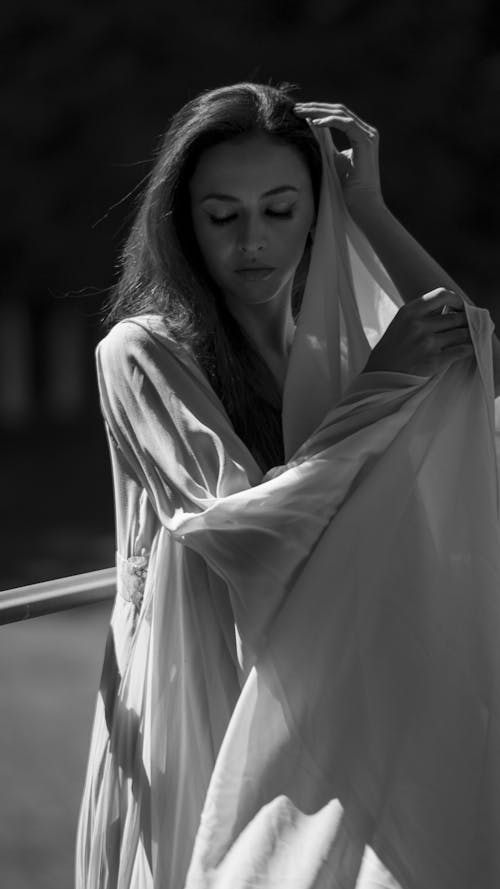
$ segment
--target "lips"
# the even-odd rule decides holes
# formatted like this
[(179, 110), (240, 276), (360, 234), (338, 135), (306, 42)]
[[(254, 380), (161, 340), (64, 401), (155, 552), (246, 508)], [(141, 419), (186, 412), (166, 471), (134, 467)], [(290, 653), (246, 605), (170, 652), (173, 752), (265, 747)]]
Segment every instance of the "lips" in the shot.
[(270, 276), (274, 271), (274, 267), (252, 266), (254, 267), (247, 267), (236, 269), (235, 271), (238, 275), (246, 280), (261, 280)]
[(255, 265), (250, 265), (252, 266), (244, 267), (240, 267), (235, 270), (238, 271), (251, 271), (256, 270), (269, 271), (274, 269), (274, 267), (261, 266)]

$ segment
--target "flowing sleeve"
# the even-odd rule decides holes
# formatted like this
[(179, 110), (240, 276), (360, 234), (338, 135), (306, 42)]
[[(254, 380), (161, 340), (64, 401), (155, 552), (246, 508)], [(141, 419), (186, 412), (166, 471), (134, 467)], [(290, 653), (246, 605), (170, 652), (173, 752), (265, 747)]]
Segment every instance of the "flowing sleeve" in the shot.
[[(235, 433), (220, 403), (198, 369), (179, 353), (179, 346), (158, 339), (136, 322), (126, 320), (117, 325), (97, 347), (96, 358), (102, 411), (110, 433), (146, 490), (160, 521), (175, 538), (198, 552), (228, 585), (239, 630), (253, 650), (265, 641), (265, 629), (319, 536), (337, 510), (366, 460), (383, 451), (404, 418), (399, 407), (422, 388), (402, 378), (388, 388), (370, 389), (367, 379), (359, 394), (346, 399), (346, 406), (336, 408), (287, 464), (262, 475), (252, 456)], [(373, 425), (374, 435), (363, 438), (363, 447), (350, 447), (366, 425)]]
[[(466, 305), (477, 360), (458, 361), (408, 394), (383, 417), (380, 405), (398, 403), (396, 389), (387, 397), (384, 374), (361, 380), (310, 441), (326, 444), (305, 466), (316, 466), (308, 481), (313, 490), (321, 480), (324, 501), (330, 503), (333, 517), (316, 541), (266, 634), (266, 642), (240, 695), (215, 766), (200, 825), (186, 889), (245, 885), (350, 886), (380, 885), (358, 869), (373, 852), (393, 876), (379, 884), (450, 889), (500, 886), (500, 857), (496, 840), (500, 825), (500, 646), (498, 483), (494, 443), (491, 326), (488, 313)], [(345, 471), (351, 479), (342, 501), (336, 499), (334, 480)], [(333, 444), (337, 429), (346, 433)], [(324, 460), (327, 471), (314, 473)]]

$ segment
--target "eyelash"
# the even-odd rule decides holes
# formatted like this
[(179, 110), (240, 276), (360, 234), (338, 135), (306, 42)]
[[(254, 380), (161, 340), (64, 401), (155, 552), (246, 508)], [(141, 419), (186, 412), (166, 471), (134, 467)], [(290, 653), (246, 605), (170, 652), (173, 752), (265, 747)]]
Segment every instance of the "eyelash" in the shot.
[[(270, 210), (266, 210), (267, 214), (272, 217), (280, 219), (285, 219), (293, 217), (293, 211), (289, 210), (280, 212)], [(216, 225), (223, 225), (228, 223), (232, 221), (236, 218), (236, 214), (231, 214), (230, 216), (226, 217), (219, 218), (209, 215), (210, 220)]]

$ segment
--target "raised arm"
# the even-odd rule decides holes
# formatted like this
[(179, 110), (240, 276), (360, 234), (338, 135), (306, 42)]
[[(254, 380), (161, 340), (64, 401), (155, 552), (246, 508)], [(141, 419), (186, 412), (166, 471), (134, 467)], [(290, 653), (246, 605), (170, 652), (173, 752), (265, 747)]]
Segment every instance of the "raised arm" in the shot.
[[(405, 303), (409, 303), (438, 288), (444, 288), (472, 302), (450, 275), (439, 265), (394, 216), (385, 203), (380, 183), (378, 156), (379, 138), (377, 130), (363, 121), (343, 105), (309, 103), (296, 106), (296, 113), (311, 120), (313, 125), (331, 127), (342, 130), (350, 140), (352, 148), (344, 152), (337, 152), (335, 156), (336, 168), (342, 183), (344, 198), (352, 218), (366, 236), (397, 287)], [(500, 396), (500, 342), (494, 334), (492, 341), (495, 394)]]
[[(449, 275), (429, 254), (404, 227), (387, 207), (380, 193), (359, 188), (353, 190), (349, 210), (354, 220), (367, 238), (392, 278), (405, 302), (409, 302), (436, 288), (445, 288), (468, 300), (472, 301)], [(495, 395), (500, 396), (500, 342), (495, 333), (492, 338), (493, 364)]]

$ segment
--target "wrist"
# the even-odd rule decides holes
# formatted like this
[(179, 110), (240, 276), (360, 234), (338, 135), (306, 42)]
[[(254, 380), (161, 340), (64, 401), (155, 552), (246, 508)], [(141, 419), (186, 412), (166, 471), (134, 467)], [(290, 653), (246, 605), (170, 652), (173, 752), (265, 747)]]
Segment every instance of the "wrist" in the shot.
[(353, 183), (351, 187), (346, 189), (344, 196), (345, 202), (350, 214), (360, 227), (378, 219), (389, 212), (380, 189), (373, 185), (364, 185), (360, 183), (359, 185)]

